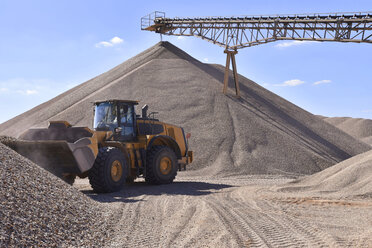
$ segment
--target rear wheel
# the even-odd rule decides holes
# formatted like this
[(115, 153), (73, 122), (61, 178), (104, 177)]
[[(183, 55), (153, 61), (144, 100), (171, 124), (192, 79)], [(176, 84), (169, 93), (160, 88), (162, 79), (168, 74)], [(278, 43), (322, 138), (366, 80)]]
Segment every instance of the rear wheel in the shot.
[(94, 164), (88, 175), (90, 183), (94, 191), (100, 193), (104, 193), (117, 191), (121, 189), (125, 181), (127, 174), (127, 162), (125, 157), (119, 149), (110, 147), (99, 148), (99, 152)]
[(165, 184), (173, 182), (177, 174), (178, 167), (177, 160), (176, 156), (173, 150), (166, 146), (154, 146), (148, 153), (147, 157), (146, 170), (146, 174), (145, 178), (146, 182), (153, 184)]

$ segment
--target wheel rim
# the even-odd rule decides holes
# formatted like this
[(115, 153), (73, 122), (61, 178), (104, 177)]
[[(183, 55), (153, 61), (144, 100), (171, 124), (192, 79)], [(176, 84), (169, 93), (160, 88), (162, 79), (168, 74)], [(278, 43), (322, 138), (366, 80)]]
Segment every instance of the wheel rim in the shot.
[(123, 170), (121, 162), (117, 160), (115, 160), (111, 165), (111, 177), (114, 182), (117, 182), (122, 178)]
[(165, 156), (166, 157), (162, 157), (160, 161), (160, 170), (161, 174), (166, 175), (170, 173), (172, 168), (172, 162), (170, 158)]

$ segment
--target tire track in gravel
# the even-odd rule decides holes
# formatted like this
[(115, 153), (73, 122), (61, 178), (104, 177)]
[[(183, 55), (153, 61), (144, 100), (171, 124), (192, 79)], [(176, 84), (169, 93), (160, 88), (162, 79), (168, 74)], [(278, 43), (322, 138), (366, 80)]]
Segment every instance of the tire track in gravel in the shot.
[[(318, 245), (329, 247), (372, 247), (371, 244), (369, 245), (361, 244), (362, 240), (370, 242), (371, 232), (363, 238), (363, 234), (354, 231), (357, 229), (363, 230), (363, 222), (359, 224), (353, 224), (354, 220), (342, 221), (337, 221), (340, 217), (339, 212), (341, 208), (343, 211), (347, 211), (352, 215), (351, 210), (359, 215), (355, 218), (359, 218), (365, 214), (358, 211), (358, 205), (335, 205), (334, 202), (338, 202), (341, 200), (333, 199), (318, 199), (323, 204), (315, 204), (310, 201), (304, 201), (305, 197), (301, 196), (293, 197), (295, 196), (273, 195), (273, 192), (267, 191), (271, 195), (266, 195), (265, 199), (260, 204), (263, 209), (266, 209), (267, 207), (274, 208), (278, 211), (284, 212), (283, 213), (282, 219), (298, 229), (304, 229), (303, 223), (306, 223), (306, 230), (313, 230), (310, 234), (321, 238), (326, 242)], [(328, 231), (335, 227), (339, 229), (343, 228), (343, 232)], [(365, 210), (367, 208), (363, 206), (361, 210)], [(313, 197), (306, 197), (311, 199)]]
[(136, 210), (136, 216), (135, 220), (130, 223), (134, 226), (133, 231), (129, 232), (129, 238), (125, 246), (134, 247), (160, 247), (160, 233), (161, 229), (160, 229), (163, 217), (163, 211), (162, 206), (164, 205), (157, 202), (164, 200), (162, 198), (158, 199), (153, 196), (145, 196), (142, 200), (137, 207), (134, 203), (131, 207)]
[(235, 210), (231, 208), (226, 207), (221, 201), (218, 197), (217, 199), (210, 199), (208, 202), (211, 207), (217, 214), (220, 220), (230, 232), (233, 237), (237, 243), (239, 247), (245, 247), (248, 243), (251, 246), (258, 246), (256, 247), (268, 246), (268, 244), (263, 237), (256, 232), (250, 227), (245, 219), (238, 215), (237, 215)]
[[(262, 209), (263, 213), (269, 217), (279, 221), (286, 225), (295, 233), (297, 233), (299, 237), (304, 237), (301, 239), (306, 240), (307, 246), (328, 247), (333, 247), (340, 242), (335, 239), (326, 233), (320, 230), (309, 223), (308, 222), (300, 221), (298, 218), (292, 217), (291, 213), (285, 210), (284, 208), (280, 209), (273, 206), (268, 200), (260, 201), (259, 205)], [(275, 214), (275, 217), (272, 217), (264, 213), (264, 211), (269, 209), (282, 212), (279, 214)]]
[(184, 231), (187, 235), (184, 241), (180, 247), (200, 247), (207, 244), (208, 247), (233, 247), (237, 245), (231, 244), (231, 238), (225, 239), (220, 237), (230, 233), (226, 230), (224, 225), (218, 219), (218, 215), (212, 210), (207, 202), (203, 199), (198, 201), (194, 201), (192, 204), (196, 207), (196, 211), (192, 219), (190, 219), (189, 224)]
[(127, 204), (123, 203), (114, 203), (114, 207), (112, 203), (108, 203), (112, 208), (119, 209), (122, 213), (120, 217), (118, 215), (118, 220), (115, 226), (114, 231), (114, 235), (113, 239), (110, 244), (107, 245), (107, 247), (123, 247), (130, 242), (131, 238), (131, 234), (135, 234), (138, 227), (139, 220), (141, 215), (141, 206), (146, 197), (142, 197), (138, 202), (134, 203)]
[(160, 228), (156, 228), (162, 225), (161, 224), (163, 217), (163, 206), (165, 205), (157, 202), (163, 200), (151, 195), (143, 195), (135, 199), (137, 202), (120, 202), (114, 203), (116, 209), (120, 209), (122, 213), (118, 220), (114, 229), (114, 236), (112, 242), (106, 246), (109, 247), (157, 247), (161, 246), (160, 241)]
[[(272, 241), (275, 247), (277, 245), (276, 241), (279, 240), (279, 246), (287, 246), (287, 240), (282, 237), (288, 237), (292, 240), (296, 240), (290, 244), (294, 246), (321, 247), (329, 247), (329, 245), (325, 243), (325, 238), (320, 235), (317, 235), (315, 229), (305, 223), (295, 220), (286, 216), (282, 213), (272, 213), (273, 209), (273, 205), (267, 205), (266, 208), (262, 208), (262, 201), (257, 204), (263, 209), (260, 212), (260, 221), (256, 223), (259, 228), (262, 224), (264, 226), (264, 230), (266, 229), (268, 234), (268, 238), (274, 237)], [(239, 203), (243, 206), (246, 204)], [(271, 223), (270, 224), (269, 228), (267, 223)], [(275, 227), (271, 227), (272, 224)]]
[[(176, 218), (179, 210), (182, 209), (182, 201), (176, 201), (170, 198), (174, 196), (162, 196), (148, 194), (150, 195), (144, 195), (139, 198), (134, 198), (139, 201), (130, 203), (124, 202), (116, 203), (118, 208), (124, 208), (122, 215), (117, 223), (114, 241), (109, 244), (108, 247), (170, 247), (176, 238), (187, 226), (190, 220), (194, 216), (195, 209), (191, 209), (191, 212), (186, 209), (188, 211), (184, 217), (185, 222), (178, 226), (180, 219)], [(166, 228), (164, 227), (167, 223), (170, 227)]]
[(260, 247), (264, 246), (273, 247), (329, 247), (330, 241), (334, 241), (318, 232), (312, 227), (304, 223), (289, 217), (285, 214), (280, 212), (274, 213), (274, 207), (266, 202), (259, 200), (254, 204), (262, 209), (253, 208), (248, 202), (243, 203), (231, 197), (231, 192), (220, 197), (215, 197), (211, 198), (210, 203), (214, 210), (218, 213), (220, 218), (224, 220), (223, 223), (230, 229), (232, 234), (240, 246), (247, 246), (247, 235), (250, 239), (249, 247)]
[(183, 197), (182, 206), (178, 208), (174, 208), (178, 210), (179, 211), (175, 211), (175, 214), (171, 216), (171, 220), (172, 222), (176, 222), (176, 225), (173, 225), (164, 230), (168, 236), (166, 242), (166, 247), (176, 246), (175, 245), (175, 244), (179, 244), (179, 246), (184, 246), (185, 248), (184, 241), (187, 237), (183, 237), (185, 233), (189, 234), (188, 230), (192, 228), (190, 225), (191, 225), (191, 221), (194, 217), (198, 208), (194, 205), (186, 204), (186, 200), (190, 197)]

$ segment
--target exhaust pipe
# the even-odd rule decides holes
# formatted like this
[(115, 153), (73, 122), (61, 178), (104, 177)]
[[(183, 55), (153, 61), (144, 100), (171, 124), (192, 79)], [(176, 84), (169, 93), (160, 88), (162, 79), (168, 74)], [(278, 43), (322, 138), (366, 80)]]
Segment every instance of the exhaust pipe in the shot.
[(143, 119), (147, 119), (147, 114), (148, 106), (146, 103), (142, 108), (142, 117)]

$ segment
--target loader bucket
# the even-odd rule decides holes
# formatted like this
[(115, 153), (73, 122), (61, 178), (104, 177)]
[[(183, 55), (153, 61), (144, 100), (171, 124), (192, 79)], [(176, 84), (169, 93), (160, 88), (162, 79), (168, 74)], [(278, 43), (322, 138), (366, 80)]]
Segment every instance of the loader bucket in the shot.
[(63, 173), (74, 174), (80, 174), (88, 170), (93, 166), (95, 159), (95, 155), (91, 148), (87, 146), (91, 144), (90, 138), (84, 138), (74, 143), (69, 143), (65, 141), (24, 141), (20, 140), (12, 143), (11, 148), (40, 166), (53, 173), (57, 172), (59, 176)]
[(48, 129), (30, 129), (20, 136), (20, 140), (14, 141), (9, 144), (11, 148), (40, 166), (58, 176), (62, 176), (64, 174), (81, 174), (91, 169), (94, 163), (98, 150), (95, 134), (94, 132), (87, 128), (77, 127), (72, 127), (68, 125), (59, 125), (62, 123), (51, 123)]

